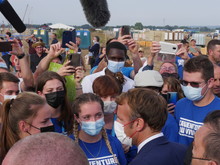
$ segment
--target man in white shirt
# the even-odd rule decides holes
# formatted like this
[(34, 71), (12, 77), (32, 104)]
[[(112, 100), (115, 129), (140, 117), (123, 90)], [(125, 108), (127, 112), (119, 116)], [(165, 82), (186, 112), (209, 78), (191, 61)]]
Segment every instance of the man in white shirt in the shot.
[[(165, 123), (167, 118), (167, 106), (164, 98), (157, 93), (149, 89), (139, 88), (130, 90), (126, 93), (124, 93), (117, 98), (115, 102), (119, 105), (116, 110), (117, 114), (117, 121), (115, 121), (116, 128), (115, 126), (116, 137), (119, 131), (123, 130), (125, 138), (130, 139), (131, 145), (135, 145), (138, 147), (138, 151), (137, 156), (133, 159), (129, 165), (143, 165), (147, 164), (156, 165), (182, 165), (184, 158), (186, 149), (183, 145), (167, 141), (167, 140), (161, 132), (161, 130)], [(118, 135), (121, 137), (122, 135)]]
[[(82, 81), (82, 87), (83, 93), (87, 93), (92, 92), (93, 94), (92, 85), (94, 80), (98, 77), (106, 74), (115, 77), (123, 86), (123, 92), (125, 92), (134, 87), (134, 81), (131, 79), (127, 77), (122, 75), (121, 70), (124, 65), (126, 59), (125, 57), (127, 53), (127, 51), (126, 46), (119, 42), (112, 42), (108, 44), (106, 50), (106, 54), (105, 58), (108, 64), (106, 69), (105, 67), (102, 71), (86, 76)], [(131, 49), (136, 45), (132, 44), (128, 47), (131, 47)]]

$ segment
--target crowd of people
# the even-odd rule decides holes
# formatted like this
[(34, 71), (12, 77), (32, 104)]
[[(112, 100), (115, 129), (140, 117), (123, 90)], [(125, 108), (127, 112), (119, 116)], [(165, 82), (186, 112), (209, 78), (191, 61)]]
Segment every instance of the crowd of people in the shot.
[[(11, 52), (3, 52), (0, 62), (0, 160), (4, 165), (37, 164), (43, 164), (107, 165), (137, 165), (181, 165), (185, 164), (200, 165), (220, 165), (220, 40), (212, 39), (207, 45), (207, 55), (202, 55), (195, 39), (181, 41), (178, 45), (178, 50), (175, 55), (176, 62), (165, 61), (159, 66), (159, 70), (154, 70), (156, 63), (156, 57), (162, 48), (159, 42), (153, 41), (150, 50), (150, 54), (145, 54), (144, 48), (140, 47), (131, 35), (126, 35), (108, 40), (105, 46), (101, 47), (99, 42), (103, 39), (96, 35), (93, 39), (93, 45), (88, 49), (89, 53), (90, 75), (85, 75), (86, 70), (80, 47), (81, 37), (76, 37), (76, 43), (70, 42), (67, 49), (62, 48), (54, 32), (52, 36), (52, 42), (49, 49), (45, 48), (43, 41), (32, 35), (21, 41), (15, 38), (14, 39), (9, 31), (2, 40), (13, 41)], [(81, 65), (76, 67), (71, 65), (70, 57), (74, 52), (81, 55)], [(23, 45), (25, 41), (30, 46), (26, 52)]]

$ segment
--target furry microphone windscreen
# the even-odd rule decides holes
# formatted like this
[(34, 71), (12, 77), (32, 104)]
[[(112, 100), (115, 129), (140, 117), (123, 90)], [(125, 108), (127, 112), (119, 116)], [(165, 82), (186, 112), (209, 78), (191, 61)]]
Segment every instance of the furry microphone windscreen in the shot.
[(11, 24), (16, 30), (17, 32), (21, 33), (25, 31), (26, 29), (26, 27), (15, 11), (8, 1), (6, 0), (0, 0), (0, 10), (1, 12), (4, 16)]
[(110, 18), (110, 13), (108, 9), (108, 5), (106, 0), (80, 0), (81, 3), (87, 20), (92, 26), (98, 28), (98, 27), (102, 27), (106, 25)]

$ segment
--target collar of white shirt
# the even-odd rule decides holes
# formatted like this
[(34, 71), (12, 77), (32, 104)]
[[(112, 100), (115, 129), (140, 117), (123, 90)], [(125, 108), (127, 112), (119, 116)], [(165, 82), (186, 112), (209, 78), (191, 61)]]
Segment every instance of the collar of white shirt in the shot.
[(153, 140), (162, 136), (164, 136), (162, 132), (157, 134), (156, 134), (150, 137), (145, 140), (140, 144), (138, 146), (138, 153), (144, 145)]

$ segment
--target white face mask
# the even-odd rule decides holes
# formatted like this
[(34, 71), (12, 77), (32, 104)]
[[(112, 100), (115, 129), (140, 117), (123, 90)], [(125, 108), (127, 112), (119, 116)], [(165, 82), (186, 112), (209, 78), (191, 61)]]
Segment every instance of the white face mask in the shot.
[(204, 97), (208, 90), (208, 87), (205, 93), (204, 94), (203, 96), (202, 94), (202, 90), (207, 84), (205, 85), (204, 86), (199, 88), (195, 88), (190, 86), (185, 86), (181, 85), (182, 91), (183, 89), (184, 94), (186, 97), (188, 99), (192, 101), (199, 101)]
[(8, 99), (12, 100), (10, 99), (14, 99), (18, 96), (16, 95), (4, 95), (4, 101)]
[(125, 61), (117, 62), (116, 61), (108, 60), (108, 64), (107, 68), (112, 72), (115, 73), (120, 72), (123, 67), (124, 67)]
[(104, 113), (109, 114), (113, 113), (115, 110), (117, 106), (116, 102), (114, 101), (104, 101)]
[(117, 121), (114, 121), (114, 130), (116, 134), (117, 137), (121, 143), (127, 145), (131, 147), (132, 145), (132, 138), (127, 137), (125, 133), (124, 132), (124, 128), (122, 124)]

